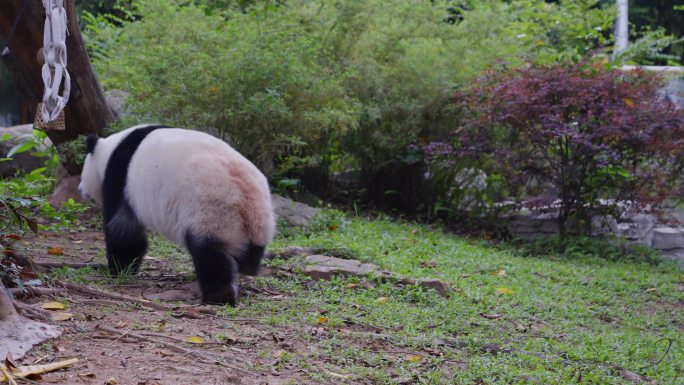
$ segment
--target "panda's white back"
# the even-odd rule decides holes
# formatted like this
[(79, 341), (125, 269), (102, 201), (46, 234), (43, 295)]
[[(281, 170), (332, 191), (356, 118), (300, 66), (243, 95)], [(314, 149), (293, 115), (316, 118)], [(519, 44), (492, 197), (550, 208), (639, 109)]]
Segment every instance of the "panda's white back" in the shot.
[(226, 143), (210, 135), (196, 131), (170, 128), (152, 131), (140, 144), (131, 159), (126, 180), (125, 196), (138, 218), (145, 226), (162, 234), (179, 245), (185, 246), (185, 233), (191, 229), (195, 234), (218, 237), (233, 247), (243, 248), (245, 238), (263, 246), (272, 240), (275, 226), (267, 180), (255, 166)]

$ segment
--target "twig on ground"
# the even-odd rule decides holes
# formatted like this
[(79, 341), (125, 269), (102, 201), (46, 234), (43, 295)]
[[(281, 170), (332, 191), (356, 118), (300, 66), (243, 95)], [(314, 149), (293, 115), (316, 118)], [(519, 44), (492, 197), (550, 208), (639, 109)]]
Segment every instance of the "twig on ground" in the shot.
[(33, 287), (27, 286), (23, 289), (17, 288), (12, 288), (8, 289), (12, 294), (15, 298), (45, 296), (61, 296), (66, 293), (64, 290), (56, 288), (38, 287)]
[(643, 367), (638, 370), (641, 371), (656, 366), (662, 362), (668, 354), (672, 346), (673, 342), (674, 341), (670, 338), (663, 338), (657, 341), (656, 342), (656, 343), (662, 341), (667, 341), (669, 342), (667, 348), (665, 352), (660, 359), (653, 363)]
[(57, 281), (57, 284), (70, 290), (90, 295), (119, 300), (133, 302), (141, 306), (154, 309), (155, 310), (172, 310), (175, 308), (166, 305), (146, 300), (141, 298), (137, 298), (117, 293), (108, 292), (90, 287), (62, 281)]
[[(180, 338), (179, 338), (163, 334), (164, 333), (146, 332), (139, 332), (140, 335), (147, 336), (165, 338), (180, 343), (190, 343)], [(208, 346), (227, 346), (226, 342), (203, 342), (198, 345)], [(253, 365), (250, 361), (240, 357), (230, 357), (237, 361), (243, 363), (247, 365)]]
[(4, 376), (3, 383), (6, 379), (9, 384), (10, 385), (17, 385), (16, 381), (14, 379), (13, 375), (7, 370), (6, 366), (2, 363), (0, 363), (0, 372), (1, 370)]
[(34, 317), (39, 319), (43, 321), (48, 321), (52, 319), (51, 313), (47, 311), (28, 304), (26, 304), (16, 300), (12, 301), (16, 308), (22, 311), (26, 315), (30, 317), (28, 318)]
[(107, 265), (100, 263), (95, 263), (89, 262), (85, 263), (71, 262), (49, 262), (33, 262), (38, 268), (47, 269), (47, 270), (68, 267), (76, 269), (82, 268), (89, 267), (96, 269), (108, 269)]
[[(209, 364), (213, 364), (217, 363), (232, 370), (238, 371), (246, 375), (253, 377), (255, 374), (238, 366), (230, 364), (224, 361), (223, 357), (209, 352), (201, 352), (183, 347), (173, 343), (149, 337), (135, 333), (126, 333), (126, 337), (133, 338), (148, 342), (161, 344), (170, 349), (177, 352), (193, 356), (200, 361)], [(122, 332), (113, 328), (101, 325), (97, 325), (96, 328), (117, 335), (122, 335)], [(213, 359), (213, 361), (209, 361), (205, 358), (210, 355)], [(237, 357), (230, 357), (235, 359)]]

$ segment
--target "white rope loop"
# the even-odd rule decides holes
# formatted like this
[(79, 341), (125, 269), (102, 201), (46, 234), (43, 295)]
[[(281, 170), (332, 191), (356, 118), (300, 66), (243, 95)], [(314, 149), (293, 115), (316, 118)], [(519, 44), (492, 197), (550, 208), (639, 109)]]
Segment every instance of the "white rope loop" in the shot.
[[(42, 68), (42, 77), (44, 85), (43, 106), (40, 112), (45, 122), (55, 121), (66, 105), (69, 98), (71, 85), (70, 76), (66, 68), (67, 64), (67, 53), (66, 46), (67, 24), (66, 11), (64, 7), (64, 0), (42, 0), (46, 13), (44, 28), (44, 37), (43, 41), (45, 62)], [(64, 79), (62, 97), (58, 94)]]

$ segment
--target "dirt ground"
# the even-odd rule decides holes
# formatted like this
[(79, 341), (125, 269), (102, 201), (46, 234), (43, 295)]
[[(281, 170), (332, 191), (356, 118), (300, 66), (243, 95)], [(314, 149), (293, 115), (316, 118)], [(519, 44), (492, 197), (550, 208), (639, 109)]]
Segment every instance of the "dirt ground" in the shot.
[[(24, 365), (49, 362), (76, 357), (80, 361), (73, 367), (44, 375), (41, 382), (55, 384), (130, 384), (137, 385), (206, 384), (282, 384), (339, 383), (345, 376), (323, 369), (324, 362), (307, 361), (306, 370), (281, 359), (292, 352), (305, 360), (312, 354), (311, 339), (326, 339), (327, 329), (312, 326), (286, 327), (267, 325), (258, 320), (221, 316), (215, 312), (221, 307), (200, 306), (195, 283), (187, 283), (187, 276), (176, 274), (170, 260), (147, 256), (141, 274), (120, 285), (96, 286), (101, 289), (147, 299), (169, 298), (177, 301), (164, 303), (174, 308), (165, 311), (144, 308), (136, 304), (84, 294), (70, 290), (62, 297), (68, 304), (64, 311), (73, 314), (73, 319), (58, 323), (64, 330), (62, 337), (36, 347), (17, 363)], [(98, 232), (77, 232), (73, 233), (45, 233), (36, 237), (27, 253), (37, 262), (103, 262), (103, 236)], [(278, 301), (290, 294), (266, 290), (251, 290), (243, 277), (243, 290), (247, 296), (261, 296), (264, 301)], [(21, 301), (38, 305), (52, 299), (42, 296)], [(103, 331), (100, 327), (114, 329), (121, 334)], [(309, 371), (315, 371), (319, 377), (315, 382)], [(84, 285), (89, 286), (90, 277), (86, 277)], [(140, 340), (139, 336), (148, 337), (150, 341)], [(189, 338), (203, 343), (189, 343)], [(178, 351), (188, 349), (195, 353)]]

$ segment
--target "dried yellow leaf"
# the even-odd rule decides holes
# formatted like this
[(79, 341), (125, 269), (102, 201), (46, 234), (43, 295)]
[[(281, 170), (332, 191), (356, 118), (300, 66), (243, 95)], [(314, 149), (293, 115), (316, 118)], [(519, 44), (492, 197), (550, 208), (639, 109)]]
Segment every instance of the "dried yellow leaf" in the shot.
[(55, 256), (63, 255), (64, 253), (63, 249), (62, 249), (59, 247), (48, 247), (47, 252), (51, 255), (57, 255)]
[(55, 301), (51, 301), (41, 305), (42, 308), (48, 310), (60, 310), (65, 309), (65, 304), (60, 302)]
[(389, 302), (390, 299), (387, 297), (380, 297), (376, 299), (375, 302), (381, 303), (385, 303)]
[(496, 290), (498, 293), (506, 295), (511, 294), (515, 291), (514, 290), (509, 288), (501, 287), (499, 288), (496, 289)]
[(502, 276), (506, 276), (506, 271), (503, 269), (501, 269), (496, 271), (490, 274), (494, 275), (492, 276), (497, 276), (501, 277)]
[(201, 344), (205, 342), (201, 337), (191, 336), (186, 339), (186, 341), (190, 343)]
[(413, 363), (417, 362), (422, 361), (424, 357), (420, 355), (411, 354), (406, 356), (406, 360)]
[(629, 98), (623, 98), (623, 100), (626, 105), (630, 107), (634, 107), (636, 103), (631, 99)]
[(55, 312), (53, 313), (52, 313), (51, 317), (53, 321), (65, 321), (69, 320), (73, 318), (73, 314), (64, 312)]
[(317, 319), (317, 323), (320, 324), (327, 324), (329, 321), (328, 317), (320, 316)]
[(348, 289), (353, 289), (357, 287), (358, 287), (358, 285), (354, 283), (350, 283), (345, 286)]

